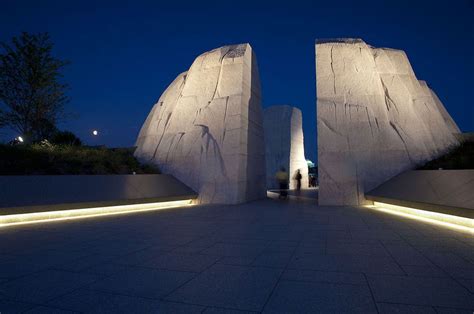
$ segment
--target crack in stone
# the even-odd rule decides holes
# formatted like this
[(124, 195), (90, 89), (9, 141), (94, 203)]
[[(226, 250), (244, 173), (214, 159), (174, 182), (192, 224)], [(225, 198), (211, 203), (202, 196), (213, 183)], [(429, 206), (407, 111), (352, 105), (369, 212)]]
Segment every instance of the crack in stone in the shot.
[(372, 136), (373, 137), (374, 137), (373, 130), (369, 114), (367, 106), (366, 108), (365, 106), (367, 117), (369, 124)]
[(395, 131), (403, 143), (405, 148), (405, 152), (406, 152), (408, 157), (411, 163), (412, 162), (413, 164), (413, 160), (409, 152), (408, 146), (405, 140), (398, 129), (398, 128), (394, 122), (390, 121), (390, 124), (391, 126)]
[(385, 103), (388, 111), (390, 111), (391, 108), (393, 104), (393, 106), (399, 114), (399, 111), (396, 105), (396, 104), (390, 96), (388, 90), (388, 89), (384, 82), (382, 78), (380, 78), (380, 81), (382, 85), (384, 91)]
[(345, 137), (345, 136), (332, 127), (330, 125), (326, 120), (321, 118), (320, 120), (325, 127), (334, 133), (340, 136)]
[(222, 140), (222, 144), (224, 144), (224, 142), (226, 134), (226, 129), (227, 131), (225, 124), (226, 119), (227, 115), (228, 104), (229, 98), (231, 96), (227, 96), (226, 99), (224, 115), (224, 120), (223, 118), (224, 123), (223, 132)]
[(334, 93), (336, 96), (336, 77), (333, 66), (333, 50), (334, 46), (332, 46), (330, 52), (331, 63), (330, 61), (331, 68), (333, 75), (333, 87)]
[[(172, 114), (173, 113), (169, 112), (166, 120), (165, 125), (161, 134), (161, 136), (155, 148), (152, 159), (155, 159), (156, 155), (163, 138), (167, 128), (169, 122)], [(163, 119), (160, 119), (160, 123), (162, 120)], [(158, 126), (159, 128), (159, 125)]]

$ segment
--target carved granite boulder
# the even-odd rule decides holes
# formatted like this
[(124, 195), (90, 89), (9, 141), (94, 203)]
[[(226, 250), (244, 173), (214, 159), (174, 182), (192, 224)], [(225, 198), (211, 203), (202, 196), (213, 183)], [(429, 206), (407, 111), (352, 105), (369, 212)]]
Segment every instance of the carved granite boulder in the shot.
[(260, 82), (256, 58), (249, 43), (218, 48), (200, 55), (193, 63), (189, 70), (179, 75), (164, 92), (149, 114), (140, 132), (136, 144), (135, 156), (140, 160), (158, 165), (162, 172), (173, 175), (199, 193), (199, 202), (204, 203), (219, 203), (234, 204), (265, 197), (265, 164)]
[(381, 48), (374, 48), (359, 39), (334, 40), (318, 41), (316, 45), (317, 110), (319, 194), (319, 204), (324, 205), (350, 205), (365, 204), (364, 192), (371, 190), (392, 177), (419, 164), (436, 157), (458, 143), (454, 135), (459, 130), (439, 100), (424, 82), (417, 79), (405, 53), (400, 50)]
[(301, 185), (303, 189), (308, 187), (308, 168), (304, 153), (304, 142), (302, 124), (302, 112), (297, 108), (286, 105), (270, 106), (264, 110), (265, 151), (266, 161), (267, 185), (267, 189), (277, 189), (279, 186), (275, 178), (276, 172), (283, 166), (289, 174), (290, 179), (289, 186), (290, 189), (296, 189), (296, 184), (295, 177), (297, 170), (300, 170), (302, 177)]

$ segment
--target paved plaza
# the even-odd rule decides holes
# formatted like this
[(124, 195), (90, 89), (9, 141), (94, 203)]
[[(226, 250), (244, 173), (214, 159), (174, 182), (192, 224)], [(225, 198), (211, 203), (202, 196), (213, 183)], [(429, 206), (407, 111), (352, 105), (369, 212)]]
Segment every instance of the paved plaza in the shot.
[(210, 205), (24, 226), (0, 229), (0, 313), (65, 313), (76, 312), (99, 313), (260, 313), (330, 312), (379, 313), (472, 313), (474, 306), (474, 241), (471, 235), (378, 212), (362, 207), (319, 207), (310, 201), (281, 201), (269, 199), (242, 205), (230, 206)]

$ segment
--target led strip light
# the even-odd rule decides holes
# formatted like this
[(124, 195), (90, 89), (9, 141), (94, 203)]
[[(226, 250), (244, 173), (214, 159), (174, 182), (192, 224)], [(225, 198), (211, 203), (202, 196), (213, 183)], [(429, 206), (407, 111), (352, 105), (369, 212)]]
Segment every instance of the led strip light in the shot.
[(6, 215), (0, 215), (0, 228), (10, 226), (27, 224), (78, 219), (114, 215), (133, 213), (158, 210), (170, 208), (190, 206), (193, 205), (192, 199), (184, 200), (162, 202), (124, 205), (100, 207), (76, 209), (41, 212)]
[(459, 231), (462, 231), (474, 234), (474, 219), (434, 212), (401, 206), (378, 202), (374, 202), (374, 205), (367, 205), (366, 207), (379, 211), (407, 218), (429, 223)]

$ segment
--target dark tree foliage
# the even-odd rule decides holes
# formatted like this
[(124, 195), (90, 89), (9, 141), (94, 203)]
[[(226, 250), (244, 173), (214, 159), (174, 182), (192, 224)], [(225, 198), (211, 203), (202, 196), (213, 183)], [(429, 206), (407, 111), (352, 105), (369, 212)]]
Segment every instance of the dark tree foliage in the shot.
[(62, 145), (80, 146), (82, 145), (82, 141), (73, 133), (69, 131), (58, 131), (51, 137), (51, 141), (53, 144)]
[(9, 127), (20, 134), (27, 140), (33, 142), (47, 139), (56, 132), (56, 125), (59, 120), (65, 117), (64, 112), (64, 106), (69, 100), (65, 93), (67, 86), (59, 81), (62, 77), (60, 70), (68, 63), (52, 56), (53, 45), (47, 33), (29, 34), (24, 32), (18, 37), (13, 38), (11, 44), (1, 43), (0, 64), (0, 127)]

